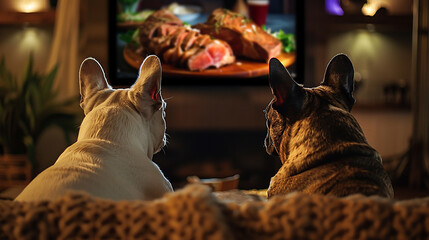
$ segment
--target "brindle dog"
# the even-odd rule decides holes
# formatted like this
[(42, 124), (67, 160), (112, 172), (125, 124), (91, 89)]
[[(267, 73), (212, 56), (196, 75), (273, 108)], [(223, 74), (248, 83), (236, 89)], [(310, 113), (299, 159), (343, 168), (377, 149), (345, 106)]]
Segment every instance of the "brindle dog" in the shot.
[(354, 85), (354, 72), (352, 63), (346, 55), (341, 54), (334, 57), (327, 66), (324, 80), (319, 87), (311, 88), (306, 88), (294, 81), (289, 73), (277, 59), (271, 59), (269, 65), (269, 82), (274, 97), (265, 111), (266, 115), (268, 132), (265, 140), (265, 146), (268, 153), (279, 155), (283, 165), (277, 173), (271, 180), (268, 192), (269, 197), (294, 191), (332, 195), (341, 197), (357, 193), (368, 195), (376, 195), (393, 198), (393, 189), (389, 177), (383, 167), (381, 158), (378, 152), (369, 145), (360, 126), (350, 112), (355, 102), (353, 95)]

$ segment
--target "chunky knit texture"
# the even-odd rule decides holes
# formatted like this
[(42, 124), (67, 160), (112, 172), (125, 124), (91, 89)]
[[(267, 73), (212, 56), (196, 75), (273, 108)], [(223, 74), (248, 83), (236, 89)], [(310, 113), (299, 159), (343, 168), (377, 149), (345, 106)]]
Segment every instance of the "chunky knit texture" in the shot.
[(242, 202), (221, 200), (213, 195), (208, 187), (200, 185), (189, 185), (183, 189), (166, 195), (161, 199), (149, 202), (140, 201), (118, 202), (92, 198), (84, 194), (70, 194), (58, 200), (49, 202), (26, 202), (0, 201), (0, 239), (175, 239), (199, 239), (203, 240), (218, 239), (287, 239), (429, 239), (429, 197), (407, 201), (397, 201), (380, 198), (357, 195), (345, 198), (297, 193), (274, 197), (266, 201), (248, 201)]

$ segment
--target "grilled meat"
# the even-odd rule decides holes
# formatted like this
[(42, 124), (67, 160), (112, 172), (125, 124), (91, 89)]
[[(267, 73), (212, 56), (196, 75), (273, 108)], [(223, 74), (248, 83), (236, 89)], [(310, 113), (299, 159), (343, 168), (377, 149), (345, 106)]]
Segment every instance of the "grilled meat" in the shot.
[(155, 54), (161, 57), (164, 62), (181, 67), (186, 67), (192, 71), (201, 71), (210, 67), (220, 67), (234, 62), (236, 60), (231, 48), (225, 41), (214, 39), (208, 35), (202, 34), (197, 30), (189, 28), (184, 26), (182, 21), (168, 10), (159, 10), (150, 15), (140, 27), (140, 42), (146, 54)]
[(202, 34), (208, 34), (214, 37), (225, 41), (230, 44), (233, 51), (236, 56), (241, 56), (260, 61), (267, 61), (271, 58), (281, 54), (282, 43), (276, 38), (265, 32), (262, 28), (258, 26), (249, 19), (238, 13), (233, 12), (229, 10), (220, 8), (215, 10), (214, 10), (205, 23), (195, 25), (192, 27), (199, 29)]

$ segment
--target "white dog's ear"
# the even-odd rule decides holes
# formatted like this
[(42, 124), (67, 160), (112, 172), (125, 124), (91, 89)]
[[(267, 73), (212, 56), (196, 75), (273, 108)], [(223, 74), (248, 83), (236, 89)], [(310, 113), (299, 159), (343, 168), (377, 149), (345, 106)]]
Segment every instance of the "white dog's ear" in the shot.
[(151, 115), (154, 111), (159, 110), (162, 104), (161, 87), (162, 69), (160, 59), (154, 55), (149, 55), (143, 62), (139, 70), (139, 74), (138, 78), (136, 82), (131, 88), (131, 97), (138, 110), (143, 113), (147, 117)]
[(96, 59), (92, 58), (86, 58), (82, 63), (80, 67), (79, 74), (79, 80), (81, 100), (81, 104), (89, 97), (96, 93), (98, 91), (106, 88), (110, 88), (110, 87), (106, 79), (105, 74), (100, 64)]

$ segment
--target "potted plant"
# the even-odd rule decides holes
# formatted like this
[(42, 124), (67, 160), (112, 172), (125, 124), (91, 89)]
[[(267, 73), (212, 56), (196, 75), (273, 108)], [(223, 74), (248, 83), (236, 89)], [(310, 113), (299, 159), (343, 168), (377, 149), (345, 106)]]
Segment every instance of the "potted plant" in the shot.
[(30, 168), (34, 168), (35, 162), (35, 147), (40, 136), (49, 127), (55, 125), (62, 129), (68, 142), (71, 141), (70, 135), (78, 130), (75, 121), (76, 114), (71, 111), (71, 107), (76, 106), (77, 98), (70, 99), (63, 101), (58, 100), (58, 93), (53, 87), (58, 67), (56, 67), (46, 74), (40, 74), (34, 71), (33, 66), (33, 57), (31, 53), (22, 78), (20, 82), (7, 68), (4, 57), (0, 61), (0, 144), (3, 148), (3, 153), (2, 158), (11, 161), (16, 158), (16, 154), (25, 157), (30, 164)]
[(122, 12), (129, 13), (129, 14), (133, 14), (137, 12), (139, 2), (141, 1), (139, 0), (118, 0), (119, 5), (121, 8)]

